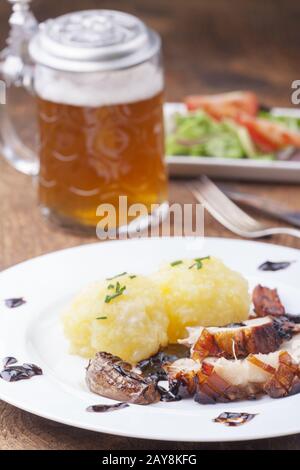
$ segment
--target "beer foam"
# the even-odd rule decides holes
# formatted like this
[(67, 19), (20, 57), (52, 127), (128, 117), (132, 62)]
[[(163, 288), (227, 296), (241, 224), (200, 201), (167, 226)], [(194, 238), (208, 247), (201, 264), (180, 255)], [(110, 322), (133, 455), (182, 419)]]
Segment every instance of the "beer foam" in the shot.
[(96, 107), (108, 105), (114, 105), (139, 101), (151, 98), (163, 90), (163, 75), (160, 67), (148, 62), (135, 67), (123, 70), (99, 72), (68, 72), (55, 70), (41, 65), (35, 66), (35, 90), (38, 96), (44, 99), (52, 102), (70, 105)]

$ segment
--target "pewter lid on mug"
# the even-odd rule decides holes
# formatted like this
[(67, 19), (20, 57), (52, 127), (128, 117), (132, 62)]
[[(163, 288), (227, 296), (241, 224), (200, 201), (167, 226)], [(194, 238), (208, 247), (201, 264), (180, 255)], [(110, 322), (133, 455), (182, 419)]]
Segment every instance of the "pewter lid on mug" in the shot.
[(160, 38), (158, 34), (149, 28), (140, 20), (132, 15), (118, 11), (108, 10), (87, 10), (67, 14), (54, 19), (48, 20), (40, 25), (38, 33), (31, 40), (29, 46), (29, 52), (34, 62), (63, 71), (84, 72), (101, 71), (121, 69), (133, 66), (146, 61), (156, 54), (160, 47)]

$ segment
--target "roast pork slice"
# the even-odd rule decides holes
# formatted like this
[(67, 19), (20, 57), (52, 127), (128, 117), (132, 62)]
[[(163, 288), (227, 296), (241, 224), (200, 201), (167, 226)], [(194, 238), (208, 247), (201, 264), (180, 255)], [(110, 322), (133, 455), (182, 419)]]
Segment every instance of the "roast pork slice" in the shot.
[(267, 315), (276, 316), (280, 316), (285, 315), (285, 308), (282, 303), (278, 294), (277, 289), (272, 289), (259, 285), (258, 285), (253, 289), (252, 299), (254, 307), (255, 314), (258, 316), (263, 317)]
[(290, 339), (295, 327), (296, 331), (300, 331), (300, 325), (294, 325), (287, 327), (288, 319), (282, 318), (280, 320), (267, 316), (248, 320), (242, 323), (234, 324), (223, 327), (198, 327), (188, 328), (188, 337), (178, 342), (191, 348), (191, 358), (202, 361), (207, 356), (220, 357), (224, 357), (227, 359), (240, 358), (244, 358), (251, 354), (261, 353), (266, 354), (277, 350), (280, 346), (285, 338)]
[(178, 395), (182, 398), (195, 395), (196, 389), (196, 385), (195, 378), (197, 373), (201, 371), (201, 363), (190, 358), (183, 358), (177, 360), (170, 364), (165, 364), (164, 367), (167, 373), (169, 384), (170, 390), (174, 395)]
[(232, 359), (208, 357), (202, 362), (191, 359), (176, 361), (167, 368), (170, 385), (174, 393), (194, 396), (196, 401), (203, 404), (234, 401), (244, 399), (254, 399), (264, 394), (274, 398), (282, 397), (300, 392), (300, 370), (299, 366), (300, 356), (300, 333), (290, 340), (283, 343), (280, 350), (266, 354), (251, 354), (245, 359)]

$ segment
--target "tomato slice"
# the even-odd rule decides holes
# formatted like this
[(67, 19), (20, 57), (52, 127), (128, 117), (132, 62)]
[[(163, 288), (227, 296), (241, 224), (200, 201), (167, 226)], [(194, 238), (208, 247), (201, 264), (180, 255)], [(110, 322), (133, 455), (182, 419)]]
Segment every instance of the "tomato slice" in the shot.
[(246, 127), (255, 143), (260, 150), (267, 153), (276, 151), (287, 146), (292, 146), (300, 148), (300, 132), (291, 131), (285, 128), (284, 125), (261, 118), (257, 118), (258, 107), (258, 103), (256, 95), (249, 91), (239, 91), (235, 92), (212, 95), (193, 95), (185, 97), (185, 104), (190, 111), (194, 111), (198, 109), (202, 109), (215, 119), (220, 120), (228, 117), (234, 119), (237, 123)]
[(215, 118), (220, 119), (223, 117), (230, 117), (234, 118), (242, 112), (254, 116), (257, 114), (258, 108), (258, 103), (256, 95), (252, 92), (248, 91), (238, 91), (234, 92), (211, 95), (195, 95), (187, 96), (184, 101), (189, 110), (193, 110), (202, 109)]
[(300, 147), (300, 133), (288, 130), (282, 124), (269, 121), (265, 119), (252, 117), (245, 114), (241, 114), (236, 117), (237, 122), (247, 128), (253, 140), (262, 151), (267, 152), (272, 152), (288, 146)]

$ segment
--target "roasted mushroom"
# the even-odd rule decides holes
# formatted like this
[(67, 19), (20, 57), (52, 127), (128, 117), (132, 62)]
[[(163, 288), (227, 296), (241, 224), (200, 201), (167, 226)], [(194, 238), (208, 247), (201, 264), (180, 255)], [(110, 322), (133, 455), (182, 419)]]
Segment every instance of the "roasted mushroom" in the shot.
[(105, 352), (99, 352), (94, 359), (89, 362), (86, 373), (86, 382), (91, 391), (105, 397), (119, 401), (144, 405), (160, 401), (160, 395), (155, 382), (149, 379), (145, 379), (142, 375), (134, 371), (131, 365), (123, 361), (117, 357)]

